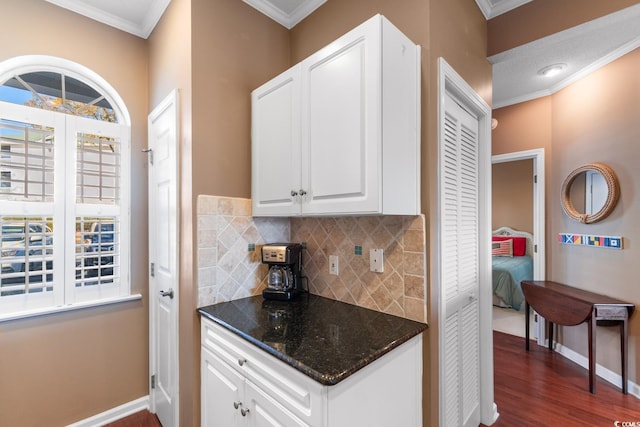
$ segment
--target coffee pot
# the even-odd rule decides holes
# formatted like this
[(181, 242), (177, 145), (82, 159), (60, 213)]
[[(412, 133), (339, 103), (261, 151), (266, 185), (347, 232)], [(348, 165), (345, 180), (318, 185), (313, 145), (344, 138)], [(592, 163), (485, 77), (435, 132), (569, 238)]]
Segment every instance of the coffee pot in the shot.
[(284, 243), (282, 244), (269, 244), (262, 247), (262, 262), (269, 265), (269, 269), (267, 279), (267, 287), (263, 292), (264, 299), (285, 300), (289, 300), (295, 298), (302, 292), (301, 279), (301, 259), (302, 245), (294, 243)]
[(293, 287), (294, 283), (293, 272), (288, 266), (283, 266), (275, 264), (270, 267), (269, 271), (268, 280), (268, 288), (275, 290), (288, 290)]

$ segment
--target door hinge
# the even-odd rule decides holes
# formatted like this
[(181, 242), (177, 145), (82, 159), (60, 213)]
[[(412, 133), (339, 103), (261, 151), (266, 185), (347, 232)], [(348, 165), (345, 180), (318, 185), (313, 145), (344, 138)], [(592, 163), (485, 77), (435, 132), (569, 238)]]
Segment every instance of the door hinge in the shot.
[(141, 151), (148, 154), (149, 162), (152, 166), (154, 162), (153, 159), (153, 150), (150, 148), (146, 149), (144, 149)]
[(537, 253), (538, 251), (537, 252), (538, 246), (536, 243), (534, 246), (534, 253)]
[(534, 175), (534, 184), (537, 184), (537, 175)]
[(155, 263), (151, 262), (153, 263), (150, 263), (150, 275), (151, 277), (155, 277)]
[(151, 389), (155, 389), (156, 381), (156, 375), (152, 375), (151, 378)]

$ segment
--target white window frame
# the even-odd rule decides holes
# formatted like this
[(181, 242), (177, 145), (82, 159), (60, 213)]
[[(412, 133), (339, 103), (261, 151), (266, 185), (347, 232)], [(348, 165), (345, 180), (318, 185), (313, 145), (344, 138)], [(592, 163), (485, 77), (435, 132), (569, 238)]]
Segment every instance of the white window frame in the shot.
[[(130, 117), (122, 100), (109, 84), (92, 71), (78, 64), (59, 58), (37, 55), (31, 55), (0, 62), (0, 83), (17, 74), (39, 71), (51, 71), (63, 73), (89, 84), (108, 98), (116, 113), (118, 123), (111, 123), (4, 102), (0, 101), (0, 115), (3, 119), (54, 127), (55, 149), (54, 156), (54, 203), (40, 202), (2, 201), (0, 215), (27, 216), (53, 216), (55, 224), (53, 231), (54, 259), (53, 292), (33, 293), (0, 297), (0, 321), (8, 320), (108, 304), (142, 298), (139, 294), (131, 295), (130, 250), (131, 130)], [(86, 204), (76, 203), (76, 163), (77, 143), (76, 136), (78, 132), (116, 137), (121, 143), (120, 160), (119, 201), (116, 205)], [(106, 216), (119, 218), (119, 277), (117, 282), (87, 287), (76, 287), (75, 276), (76, 217), (94, 217)]]

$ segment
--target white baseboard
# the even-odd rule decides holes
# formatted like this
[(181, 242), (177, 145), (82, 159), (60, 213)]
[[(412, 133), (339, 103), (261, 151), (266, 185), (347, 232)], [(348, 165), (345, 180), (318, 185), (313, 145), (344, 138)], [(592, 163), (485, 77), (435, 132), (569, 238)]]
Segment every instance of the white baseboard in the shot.
[[(555, 343), (556, 351), (568, 359), (588, 370), (588, 358), (560, 344)], [(599, 364), (596, 364), (596, 375), (617, 387), (622, 388), (622, 377), (617, 373), (606, 368)], [(627, 380), (627, 385), (628, 393), (640, 399), (640, 386), (632, 381)]]
[(69, 425), (68, 427), (93, 427), (102, 426), (109, 423), (114, 422), (127, 416), (146, 409), (147, 411), (150, 407), (150, 401), (148, 395), (130, 402), (129, 402), (96, 415)]

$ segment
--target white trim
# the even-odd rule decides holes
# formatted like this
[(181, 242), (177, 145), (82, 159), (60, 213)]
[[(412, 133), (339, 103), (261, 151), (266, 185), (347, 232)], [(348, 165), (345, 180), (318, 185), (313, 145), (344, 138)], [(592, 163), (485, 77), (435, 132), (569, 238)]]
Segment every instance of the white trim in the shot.
[[(478, 163), (479, 173), (479, 242), (485, 242), (485, 250), (479, 250), (479, 275), (480, 283), (479, 296), (479, 353), (480, 389), (480, 414), (481, 422), (488, 426), (493, 424), (499, 416), (494, 399), (494, 375), (492, 319), (492, 306), (491, 257), (490, 253), (491, 219), (491, 108), (462, 78), (441, 56), (438, 60), (438, 142), (442, 137), (446, 94), (451, 93), (470, 111), (478, 117), (479, 131), (479, 159)], [(438, 301), (438, 324), (444, 325), (445, 303), (441, 298), (440, 267), (441, 253), (437, 244), (435, 250), (436, 262), (434, 266), (435, 288), (433, 295)], [(443, 335), (439, 330), (439, 390), (443, 390), (442, 355), (443, 347), (442, 343)], [(442, 225), (438, 216), (436, 227), (436, 241), (440, 242)], [(443, 398), (440, 392), (439, 414), (443, 414)], [(438, 183), (441, 179), (441, 171), (438, 167)]]
[(147, 39), (162, 16), (169, 4), (171, 0), (162, 0), (146, 1), (148, 5), (144, 14), (137, 20), (127, 19), (126, 12), (124, 17), (109, 13), (106, 9), (89, 5), (77, 0), (45, 0), (48, 2), (69, 10), (94, 20), (142, 38)]
[[(588, 358), (561, 344), (555, 343), (556, 352), (557, 352), (571, 361), (588, 370), (589, 363)], [(622, 383), (622, 376), (597, 363), (596, 364), (596, 375), (617, 387), (621, 389)], [(628, 379), (627, 381), (628, 389), (628, 393), (639, 399), (640, 399), (640, 385), (637, 384)], [(588, 386), (585, 382), (585, 391)]]
[(289, 30), (292, 28), (327, 1), (328, 0), (307, 0), (303, 2), (299, 2), (299, 5), (291, 13), (287, 13), (276, 5), (274, 1), (266, 0), (243, 0), (243, 1), (277, 22)]
[(484, 0), (476, 0), (476, 3), (482, 12), (486, 20), (488, 20), (495, 17), (505, 13), (533, 0), (504, 0), (500, 1)]
[(0, 315), (0, 322), (15, 320), (44, 315), (55, 314), (89, 308), (97, 307), (119, 303), (133, 301), (142, 299), (142, 294), (133, 294), (131, 295), (117, 297), (95, 301), (90, 301), (55, 307), (47, 307), (45, 308), (20, 312), (12, 313), (5, 315)]
[(145, 396), (93, 416), (68, 425), (67, 427), (96, 427), (115, 422), (121, 419), (138, 412), (149, 409), (149, 396)]
[(107, 81), (94, 71), (82, 65), (66, 59), (47, 55), (24, 55), (11, 58), (4, 61), (0, 62), (0, 85), (17, 74), (21, 74), (30, 72), (47, 71), (63, 73), (89, 85), (106, 98), (114, 109), (119, 123), (131, 127), (131, 118), (127, 108), (123, 100), (118, 93)]

